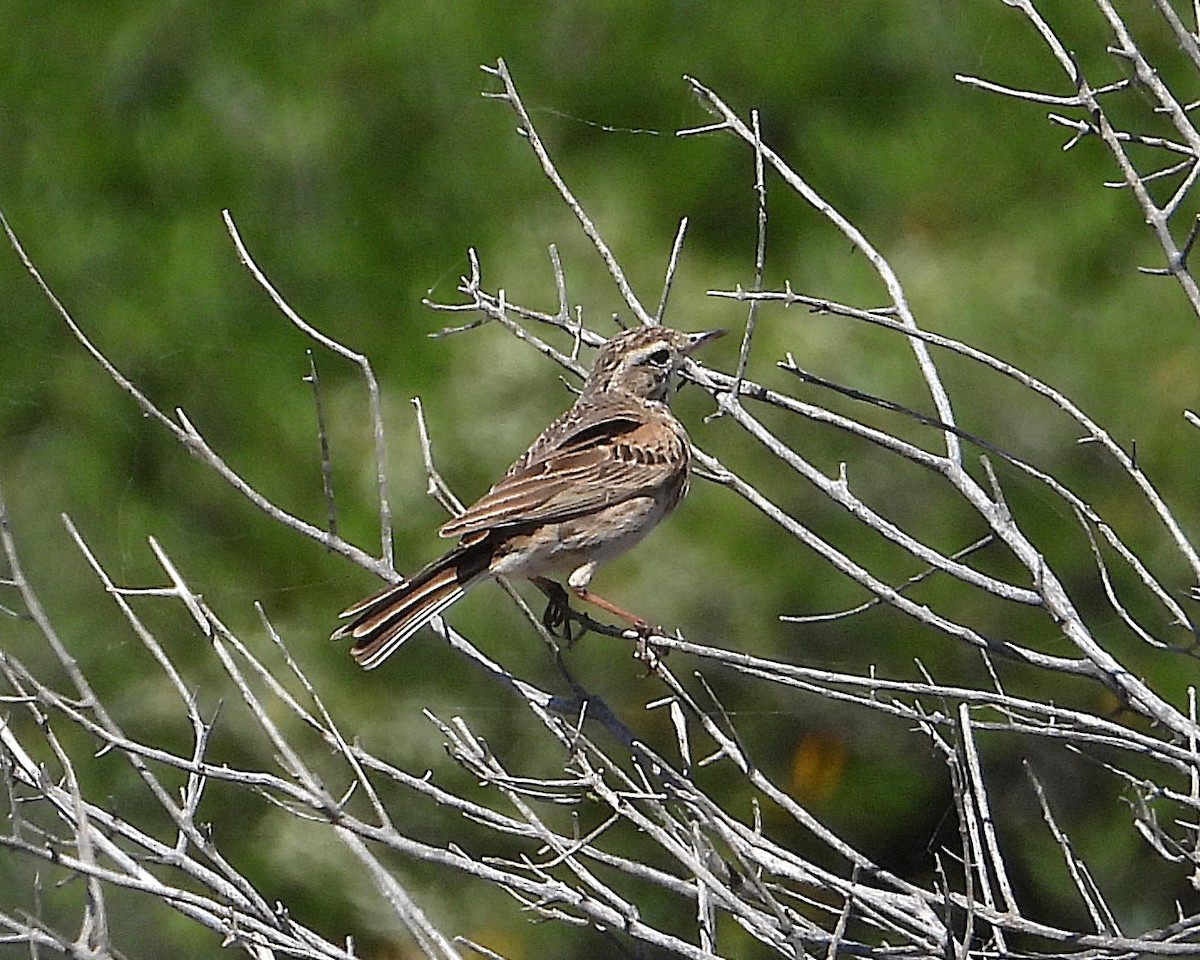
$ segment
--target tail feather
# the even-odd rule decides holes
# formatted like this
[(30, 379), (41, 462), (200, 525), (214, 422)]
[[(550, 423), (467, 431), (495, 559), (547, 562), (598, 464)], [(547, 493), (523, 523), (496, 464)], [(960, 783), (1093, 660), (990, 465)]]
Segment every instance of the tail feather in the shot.
[(464, 564), (461, 552), (457, 549), (414, 575), (411, 579), (392, 585), (346, 609), (340, 616), (352, 620), (335, 630), (330, 639), (350, 639), (354, 641), (350, 653), (363, 669), (374, 669), (434, 617), (442, 613), (480, 579), (486, 568), (469, 570), (476, 564)]

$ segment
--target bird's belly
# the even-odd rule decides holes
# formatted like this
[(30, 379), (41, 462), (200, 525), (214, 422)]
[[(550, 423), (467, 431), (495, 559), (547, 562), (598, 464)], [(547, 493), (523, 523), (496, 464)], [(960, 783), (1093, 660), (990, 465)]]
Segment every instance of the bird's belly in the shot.
[(503, 555), (492, 564), (492, 572), (499, 575), (546, 576), (570, 572), (585, 564), (600, 564), (623, 553), (638, 543), (671, 509), (673, 502), (665, 498), (635, 497), (610, 506), (591, 514), (558, 522), (545, 524), (527, 533), (510, 537)]

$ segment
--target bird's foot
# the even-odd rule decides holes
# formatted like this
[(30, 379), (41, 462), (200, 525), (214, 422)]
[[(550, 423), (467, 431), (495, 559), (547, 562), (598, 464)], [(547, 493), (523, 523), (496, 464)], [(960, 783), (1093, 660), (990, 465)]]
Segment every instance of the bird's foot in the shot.
[(547, 597), (548, 602), (542, 617), (543, 626), (553, 635), (563, 637), (569, 648), (586, 630), (586, 625), (582, 626), (578, 633), (572, 633), (572, 622), (578, 622), (578, 618), (570, 605), (568, 592), (557, 582), (543, 578), (539, 578), (534, 581)]
[(669, 653), (670, 647), (660, 648), (650, 643), (650, 638), (657, 635), (661, 636), (665, 634), (662, 628), (653, 626), (639, 617), (633, 625), (637, 636), (633, 655), (635, 659), (646, 664), (646, 676), (650, 675), (657, 671), (663, 658)]

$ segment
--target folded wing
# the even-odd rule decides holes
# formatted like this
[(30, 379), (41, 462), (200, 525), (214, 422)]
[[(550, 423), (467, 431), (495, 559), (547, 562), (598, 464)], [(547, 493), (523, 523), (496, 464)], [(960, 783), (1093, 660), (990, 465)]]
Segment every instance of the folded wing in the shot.
[(662, 431), (660, 425), (627, 415), (619, 408), (600, 420), (591, 420), (566, 433), (551, 447), (533, 446), (499, 483), (458, 517), (446, 523), (438, 532), (445, 537), (454, 537), (496, 527), (560, 521), (608, 506), (659, 488), (687, 462), (688, 444), (674, 430)]

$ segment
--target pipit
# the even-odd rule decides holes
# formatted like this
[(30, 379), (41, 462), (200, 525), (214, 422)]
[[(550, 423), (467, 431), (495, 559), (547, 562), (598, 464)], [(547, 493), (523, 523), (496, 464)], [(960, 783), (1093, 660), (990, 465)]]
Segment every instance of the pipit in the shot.
[(391, 585), (343, 611), (339, 618), (351, 621), (334, 631), (333, 639), (353, 639), (352, 655), (364, 669), (376, 668), (405, 641), (479, 582), (495, 577), (525, 577), (535, 582), (552, 599), (546, 615), (549, 627), (566, 623), (566, 591), (548, 576), (564, 573), (571, 593), (648, 632), (649, 624), (587, 589), (597, 566), (638, 544), (681, 500), (688, 488), (690, 445), (685, 429), (671, 413), (667, 400), (673, 376), (693, 350), (724, 333), (723, 329), (691, 334), (655, 325), (626, 331), (605, 342), (575, 404), (551, 423), (486, 494), (438, 531), (442, 537), (460, 537), (460, 544), (407, 579)]

